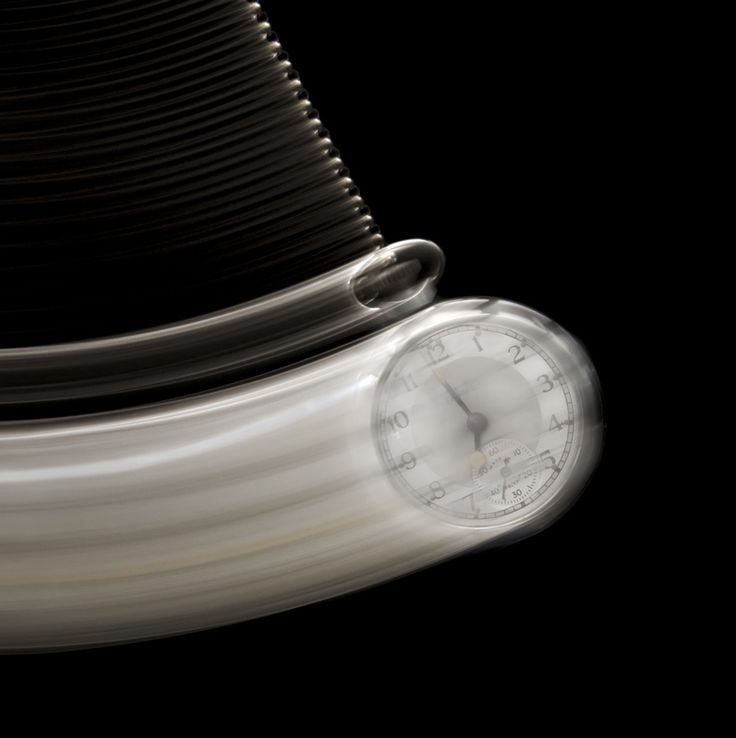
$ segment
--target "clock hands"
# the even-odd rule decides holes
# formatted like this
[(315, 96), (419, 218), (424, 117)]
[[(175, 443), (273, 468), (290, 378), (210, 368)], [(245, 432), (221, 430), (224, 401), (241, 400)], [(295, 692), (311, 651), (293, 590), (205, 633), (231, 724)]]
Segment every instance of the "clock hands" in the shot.
[(485, 415), (471, 411), (467, 405), (462, 399), (455, 389), (451, 386), (437, 370), (433, 369), (432, 373), (456, 403), (464, 412), (467, 416), (466, 424), (468, 429), (474, 434), (474, 442), (476, 451), (480, 451), (482, 443), (482, 435), (488, 426), (488, 420)]
[(508, 478), (513, 471), (509, 465), (510, 459), (509, 457), (503, 459), (504, 466), (500, 470), (503, 477), (502, 500), (506, 503), (506, 491), (508, 480)]
[(468, 407), (459, 395), (437, 370), (433, 369), (432, 372), (435, 377), (447, 391), (452, 398), (469, 417), (473, 415), (472, 411)]
[(482, 443), (482, 435), (488, 426), (488, 421), (485, 415), (478, 413), (472, 413), (467, 420), (467, 427), (474, 435), (475, 451), (480, 451)]

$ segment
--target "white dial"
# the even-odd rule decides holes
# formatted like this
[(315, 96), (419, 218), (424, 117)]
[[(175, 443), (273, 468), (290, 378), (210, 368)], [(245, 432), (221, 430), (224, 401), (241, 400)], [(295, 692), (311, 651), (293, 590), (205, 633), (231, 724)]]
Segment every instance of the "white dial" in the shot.
[(552, 500), (569, 477), (579, 448), (583, 420), (576, 386), (575, 360), (552, 336), (546, 342), (544, 331), (530, 322), (527, 332), (523, 320), (509, 321), (513, 328), (486, 317), (443, 326), (410, 342), (384, 372), (376, 399), (375, 418), (379, 451), (395, 484), (416, 500), (455, 524), (473, 526), (505, 525)]

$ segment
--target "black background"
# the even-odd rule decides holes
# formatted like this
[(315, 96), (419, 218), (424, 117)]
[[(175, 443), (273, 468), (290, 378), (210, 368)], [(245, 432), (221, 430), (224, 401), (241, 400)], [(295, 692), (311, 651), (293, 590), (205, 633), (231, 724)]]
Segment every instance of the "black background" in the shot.
[(513, 12), (483, 3), (363, 2), (288, 3), (263, 0), (265, 10), (388, 242), (417, 236), (438, 242), (448, 257), (440, 289), (441, 297), (495, 295), (524, 303), (554, 318), (584, 342), (599, 372), (608, 427), (603, 459), (580, 502), (549, 530), (512, 546), (467, 555), (378, 587), (259, 620), (174, 638), (85, 652), (86, 657), (115, 654), (227, 658), (246, 653), (251, 664), (387, 653), (395, 660), (417, 652), (460, 653), (479, 649), (498, 658), (516, 658), (529, 651), (612, 648), (627, 638), (637, 618), (637, 590), (631, 578), (633, 558), (628, 520), (621, 513), (621, 489), (615, 473), (621, 452), (617, 430), (624, 391), (622, 368), (615, 363), (621, 344), (616, 296), (634, 288), (628, 267), (635, 256), (625, 237), (633, 203), (621, 182), (627, 168), (630, 124), (635, 103), (622, 104), (621, 75), (626, 54), (602, 20), (520, 7)]

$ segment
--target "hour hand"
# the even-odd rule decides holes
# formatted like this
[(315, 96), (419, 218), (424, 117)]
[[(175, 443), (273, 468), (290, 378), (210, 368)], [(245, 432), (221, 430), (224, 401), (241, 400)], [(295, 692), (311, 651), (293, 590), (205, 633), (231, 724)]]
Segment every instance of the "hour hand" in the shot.
[(467, 420), (467, 427), (474, 434), (475, 450), (480, 452), (482, 444), (482, 436), (488, 426), (488, 422), (486, 416), (480, 413), (469, 413)]

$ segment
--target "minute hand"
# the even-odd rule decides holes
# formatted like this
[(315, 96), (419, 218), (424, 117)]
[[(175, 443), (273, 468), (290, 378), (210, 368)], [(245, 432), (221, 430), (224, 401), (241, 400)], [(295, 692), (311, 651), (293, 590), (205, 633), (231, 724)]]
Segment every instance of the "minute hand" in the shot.
[(482, 443), (482, 436), (488, 426), (488, 421), (485, 415), (471, 411), (459, 395), (449, 383), (435, 370), (432, 371), (434, 375), (458, 405), (467, 415), (467, 428), (473, 433), (474, 439), (474, 446), (476, 451), (480, 451)]
[(465, 403), (460, 396), (455, 390), (438, 372), (433, 370), (434, 375), (447, 391), (453, 399), (468, 416), (473, 416), (472, 412)]

